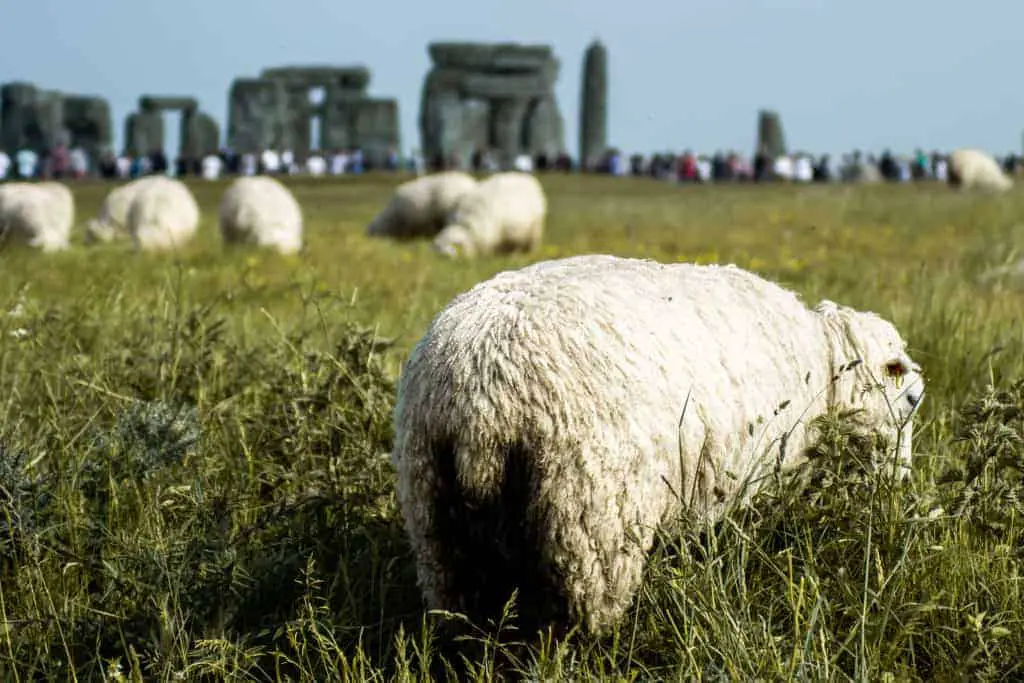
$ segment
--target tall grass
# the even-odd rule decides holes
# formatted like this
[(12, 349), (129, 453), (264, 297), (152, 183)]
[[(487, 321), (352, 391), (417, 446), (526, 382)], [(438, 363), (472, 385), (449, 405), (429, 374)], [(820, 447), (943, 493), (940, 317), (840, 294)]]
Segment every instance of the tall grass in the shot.
[[(1024, 442), (1024, 296), (1011, 276), (981, 281), (981, 272), (1017, 258), (1024, 194), (982, 199), (934, 187), (682, 188), (622, 179), (544, 177), (553, 208), (544, 253), (460, 263), (441, 262), (422, 244), (398, 245), (366, 239), (360, 229), (385, 200), (395, 179), (293, 182), (308, 217), (309, 247), (298, 259), (220, 247), (214, 229), (219, 183), (195, 185), (204, 215), (200, 240), (178, 257), (135, 255), (118, 245), (47, 256), (13, 249), (0, 255), (0, 676), (5, 680), (426, 680), (433, 678), (804, 680), (988, 680), (1022, 677), (1021, 518)], [(514, 601), (499, 624), (467, 624), (457, 616), (424, 613), (396, 502), (389, 453), (395, 380), (407, 352), (445, 301), (497, 271), (541, 258), (595, 251), (676, 260), (737, 262), (793, 287), (812, 300), (823, 296), (882, 314), (897, 323), (926, 372), (928, 391), (915, 434), (915, 474), (905, 485), (894, 485), (863, 465), (875, 445), (856, 436), (842, 415), (820, 417), (821, 441), (808, 468), (781, 479), (719, 525), (662, 535), (633, 608), (619, 630), (600, 640), (573, 635), (562, 641), (517, 630)], [(85, 185), (76, 190), (80, 220), (94, 212), (105, 188)]]

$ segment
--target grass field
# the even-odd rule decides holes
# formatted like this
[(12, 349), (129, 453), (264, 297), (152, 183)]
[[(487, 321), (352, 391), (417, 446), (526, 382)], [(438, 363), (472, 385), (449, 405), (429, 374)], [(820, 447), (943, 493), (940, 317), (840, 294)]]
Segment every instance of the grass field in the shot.
[[(441, 261), (426, 245), (369, 240), (362, 229), (387, 199), (397, 177), (292, 181), (307, 218), (306, 253), (292, 258), (220, 245), (215, 207), (224, 183), (193, 184), (203, 211), (200, 239), (178, 257), (133, 254), (127, 245), (84, 248), (47, 256), (13, 248), (0, 254), (0, 675), (3, 680), (423, 680), (439, 676), (588, 680), (927, 680), (1020, 678), (1024, 655), (1024, 603), (1021, 583), (1024, 443), (1024, 295), (1011, 279), (977, 280), (983, 270), (1016, 260), (1024, 238), (1024, 192), (991, 198), (953, 193), (940, 186), (679, 187), (647, 180), (544, 176), (550, 207), (546, 244), (539, 254), (458, 262)], [(626, 625), (607, 639), (538, 640), (506, 623), (470, 629), (471, 639), (455, 639), (443, 615), (424, 614), (395, 502), (388, 452), (395, 381), (402, 361), (434, 315), (453, 296), (494, 273), (540, 259), (590, 252), (649, 257), (664, 261), (734, 262), (792, 287), (810, 301), (826, 297), (888, 317), (903, 332), (929, 383), (916, 433), (914, 481), (895, 489), (857, 467), (863, 447), (834, 421), (825, 424), (817, 497), (782, 488), (766, 494), (757, 513), (742, 514), (703, 534), (664, 540)], [(95, 213), (107, 187), (83, 184), (75, 189), (79, 222)], [(396, 340), (380, 351), (378, 337)]]

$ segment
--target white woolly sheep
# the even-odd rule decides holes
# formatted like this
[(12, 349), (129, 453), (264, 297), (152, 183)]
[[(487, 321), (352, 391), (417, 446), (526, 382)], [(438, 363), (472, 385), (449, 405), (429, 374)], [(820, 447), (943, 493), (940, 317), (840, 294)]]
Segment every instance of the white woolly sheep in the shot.
[(397, 187), (389, 202), (379, 214), (371, 221), (366, 230), (367, 235), (389, 237), (396, 239), (409, 239), (435, 237), (445, 225), (448, 217), (463, 196), (477, 185), (477, 181), (469, 174), (459, 171), (443, 171), (405, 182)]
[(541, 183), (531, 174), (513, 171), (494, 174), (464, 196), (450, 216), (448, 224), (434, 240), (433, 247), (438, 253), (451, 257), (460, 255), (470, 257), (519, 251), (528, 252), (539, 246), (543, 234), (547, 211), (547, 201)]
[(500, 274), (457, 297), (435, 317), (402, 371), (394, 415), (395, 437), (392, 461), (397, 471), (397, 498), (416, 560), (418, 580), (429, 608), (462, 611), (475, 619), (495, 616), (516, 586), (521, 617), (564, 625), (578, 621), (595, 634), (616, 623), (632, 601), (657, 529), (682, 518), (683, 507), (704, 520), (718, 519), (728, 504), (746, 501), (783, 450), (787, 469), (809, 446), (808, 421), (832, 408), (863, 408), (864, 426), (894, 438), (900, 478), (910, 466), (911, 417), (923, 398), (924, 382), (895, 327), (882, 318), (824, 301), (811, 311), (792, 292), (734, 266), (701, 266), (594, 255), (542, 262)]
[(151, 182), (137, 188), (131, 200), (127, 217), (128, 231), (137, 250), (156, 251), (180, 248), (189, 242), (196, 234), (200, 217), (198, 204), (187, 186), (179, 180), (157, 175)]
[(15, 182), (0, 185), (0, 228), (6, 238), (49, 252), (65, 250), (70, 246), (70, 236), (74, 220), (74, 199), (70, 190), (62, 183), (46, 181), (37, 183)]
[(1009, 190), (1013, 185), (1013, 180), (1006, 175), (996, 160), (990, 155), (983, 151), (975, 149), (958, 149), (951, 153), (948, 160), (948, 182), (950, 186), (965, 189), (977, 189), (982, 191), (995, 193)]
[(140, 189), (155, 182), (159, 183), (162, 176), (153, 175), (138, 178), (112, 189), (105, 197), (97, 217), (89, 220), (86, 226), (86, 233), (85, 240), (86, 244), (101, 242), (109, 242), (121, 236), (129, 237), (127, 225), (129, 209), (133, 198)]
[(290, 190), (275, 178), (265, 176), (239, 177), (233, 181), (223, 194), (219, 209), (219, 221), (222, 238), (227, 243), (246, 243), (274, 249), (283, 254), (295, 254), (301, 249), (303, 242), (303, 220), (301, 208)]

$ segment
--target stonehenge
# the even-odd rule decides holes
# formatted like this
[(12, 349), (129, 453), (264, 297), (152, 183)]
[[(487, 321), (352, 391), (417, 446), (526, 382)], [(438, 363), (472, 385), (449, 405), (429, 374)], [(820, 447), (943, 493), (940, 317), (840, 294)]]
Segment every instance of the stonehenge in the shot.
[(607, 148), (608, 84), (608, 60), (607, 49), (600, 41), (596, 40), (590, 44), (585, 52), (581, 87), (579, 121), (579, 167), (584, 170), (591, 170), (599, 164)]
[[(304, 160), (312, 148), (332, 149), (360, 147), (368, 167), (383, 167), (390, 150), (399, 148), (399, 112), (397, 99), (370, 97), (366, 92), (372, 75), (366, 67), (288, 66), (264, 69), (257, 78), (236, 78), (230, 87), (227, 142), (237, 153), (256, 152), (264, 148), (291, 149), (299, 160)], [(320, 140), (314, 140), (313, 129), (315, 125), (319, 126)], [(322, 91), (322, 98), (316, 102), (311, 94)]]
[(138, 99), (138, 110), (126, 116), (124, 135), (126, 150), (132, 154), (147, 154), (164, 146), (164, 113), (171, 111), (181, 111), (179, 156), (189, 159), (195, 159), (218, 152), (220, 135), (218, 125), (212, 116), (199, 110), (197, 100), (191, 97), (144, 95)]
[(30, 83), (18, 81), (5, 84), (0, 88), (0, 147), (9, 150), (28, 148), (40, 154), (58, 144), (81, 147), (93, 158), (112, 145), (112, 122), (110, 106), (104, 98), (41, 89)]
[(564, 124), (553, 89), (561, 66), (549, 46), (511, 43), (471, 43), (441, 42), (427, 46), (433, 65), (425, 78), (421, 96), (419, 123), (422, 151), (428, 161), (442, 160), (447, 167), (467, 169), (474, 151), (491, 149), (506, 168), (518, 154), (557, 156), (564, 147)]

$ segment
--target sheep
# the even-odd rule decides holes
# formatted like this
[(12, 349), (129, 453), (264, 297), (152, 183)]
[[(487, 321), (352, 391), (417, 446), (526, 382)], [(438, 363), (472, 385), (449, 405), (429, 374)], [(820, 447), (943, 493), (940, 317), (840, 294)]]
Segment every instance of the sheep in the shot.
[(159, 183), (162, 176), (143, 176), (112, 189), (104, 199), (97, 217), (89, 220), (86, 226), (85, 243), (90, 244), (105, 242), (109, 242), (120, 236), (128, 236), (127, 222), (128, 214), (132, 199), (141, 188), (154, 183)]
[(719, 519), (728, 505), (749, 501), (766, 469), (784, 455), (783, 467), (790, 468), (812, 440), (807, 422), (830, 409), (861, 408), (864, 425), (896, 440), (894, 474), (904, 479), (910, 466), (911, 420), (925, 393), (921, 369), (905, 352), (905, 343), (893, 325), (878, 316), (824, 301), (809, 310), (794, 293), (735, 266), (668, 264), (603, 255), (588, 255), (542, 262), (499, 274), (456, 297), (436, 316), (412, 352), (400, 376), (393, 417), (395, 436), (391, 459), (397, 473), (397, 499), (416, 562), (418, 582), (429, 608), (463, 612), (475, 620), (495, 616), (516, 586), (519, 590), (518, 608), (525, 624), (578, 622), (595, 635), (617, 624), (632, 601), (656, 532), (689, 511), (699, 522)]
[(131, 200), (127, 216), (127, 227), (136, 250), (143, 251), (173, 250), (183, 246), (193, 238), (197, 232), (200, 215), (198, 204), (187, 186), (182, 181), (158, 175), (137, 190)]
[(70, 236), (74, 220), (74, 199), (70, 190), (62, 183), (46, 181), (37, 183), (15, 182), (0, 185), (0, 227), (6, 237), (46, 252), (65, 251), (70, 245)]
[(283, 254), (295, 254), (303, 247), (303, 220), (301, 208), (290, 190), (275, 178), (265, 176), (239, 177), (233, 181), (223, 194), (219, 209), (220, 232), (225, 243), (250, 243), (262, 247), (273, 248)]
[(948, 165), (948, 184), (952, 187), (970, 190), (977, 189), (986, 192), (996, 193), (1008, 190), (1013, 187), (1013, 180), (1005, 174), (1002, 168), (992, 156), (980, 150), (967, 148), (954, 150), (949, 156)]
[(541, 183), (531, 174), (513, 171), (494, 174), (464, 196), (450, 216), (448, 224), (433, 240), (433, 249), (448, 258), (460, 255), (472, 258), (478, 256), (519, 251), (530, 252), (541, 243), (547, 211), (547, 202)]
[(477, 181), (469, 174), (459, 171), (444, 171), (408, 181), (398, 186), (388, 204), (369, 224), (366, 229), (367, 235), (375, 237), (389, 237), (400, 240), (435, 237), (445, 225), (448, 216), (463, 196), (477, 185)]

